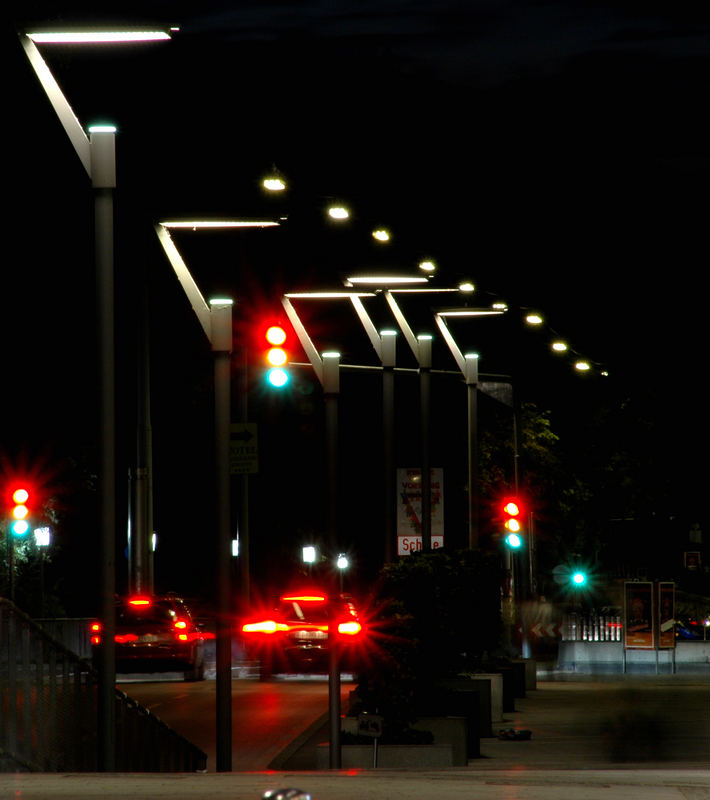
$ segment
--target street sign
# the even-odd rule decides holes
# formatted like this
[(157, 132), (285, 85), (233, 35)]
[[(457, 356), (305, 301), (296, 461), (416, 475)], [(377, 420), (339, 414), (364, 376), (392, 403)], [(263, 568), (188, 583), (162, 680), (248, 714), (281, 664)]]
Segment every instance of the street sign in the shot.
[[(417, 468), (398, 468), (397, 473), (397, 494), (398, 498), (397, 515), (397, 536), (408, 536), (412, 537), (421, 536), (422, 527), (421, 518), (421, 502), (422, 498), (421, 483), (421, 470)], [(443, 477), (443, 468), (432, 468), (430, 472), (431, 502), (431, 524), (432, 542), (435, 536), (444, 536)]]
[[(422, 541), (421, 536), (398, 536), (397, 539), (398, 544), (397, 555), (406, 555), (422, 549)], [(444, 539), (443, 535), (431, 535), (431, 546), (433, 550), (443, 547)]]
[(258, 448), (257, 425), (253, 423), (232, 423), (230, 427), (230, 474), (234, 475), (243, 474), (254, 474), (258, 472)]
[(366, 713), (359, 714), (357, 719), (358, 725), (358, 734), (375, 738), (382, 736), (383, 718), (381, 715)]

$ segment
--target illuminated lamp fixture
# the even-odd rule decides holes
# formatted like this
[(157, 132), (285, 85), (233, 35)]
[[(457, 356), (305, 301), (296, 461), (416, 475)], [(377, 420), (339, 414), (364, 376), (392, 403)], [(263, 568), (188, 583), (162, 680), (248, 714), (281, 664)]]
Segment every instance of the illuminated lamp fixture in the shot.
[(418, 275), (398, 275), (394, 274), (376, 275), (369, 275), (350, 276), (346, 280), (346, 285), (352, 286), (357, 285), (365, 285), (385, 287), (395, 285), (420, 284), (427, 283), (428, 279), (424, 276)]
[(346, 220), (350, 217), (350, 213), (346, 206), (340, 205), (332, 205), (328, 207), (327, 213), (330, 218), (337, 221), (341, 221)]

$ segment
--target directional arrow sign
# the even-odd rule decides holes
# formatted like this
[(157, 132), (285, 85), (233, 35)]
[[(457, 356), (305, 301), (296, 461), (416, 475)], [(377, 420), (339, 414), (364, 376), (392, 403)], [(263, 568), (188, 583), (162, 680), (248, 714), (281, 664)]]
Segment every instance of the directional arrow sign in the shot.
[(258, 448), (257, 427), (256, 423), (235, 423), (230, 425), (230, 474), (254, 474), (258, 472)]

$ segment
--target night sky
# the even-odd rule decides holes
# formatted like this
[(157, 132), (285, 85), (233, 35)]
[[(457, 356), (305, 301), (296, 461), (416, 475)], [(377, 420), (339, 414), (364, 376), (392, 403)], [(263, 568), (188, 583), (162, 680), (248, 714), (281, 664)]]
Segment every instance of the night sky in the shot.
[[(496, 297), (544, 312), (552, 328), (609, 375), (607, 393), (636, 403), (661, 426), (666, 468), (693, 501), (703, 479), (701, 405), (704, 300), (700, 292), (706, 264), (709, 15), (690, 3), (482, 2), (268, 3), (102, 4), (102, 21), (179, 24), (182, 30), (168, 43), (107, 51), (42, 50), (82, 124), (109, 119), (117, 124), (116, 242), (119, 421), (119, 504), (134, 451), (135, 358), (143, 290), (149, 296), (156, 525), (165, 547), (155, 567), (162, 587), (200, 595), (211, 583), (210, 519), (211, 365), (208, 344), (159, 246), (152, 225), (167, 216), (288, 214), (290, 220), (278, 231), (185, 237), (178, 242), (205, 295), (225, 291), (237, 298), (236, 327), (239, 342), (285, 290), (338, 286), (349, 269), (408, 267), (426, 255), (436, 260), (443, 286), (471, 276), (481, 306)], [(81, 477), (96, 459), (96, 375), (90, 183), (17, 41), (17, 32), (38, 23), (92, 22), (90, 7), (24, 3), (3, 26), (11, 107), (5, 121), (7, 193), (2, 350), (5, 380), (0, 446), (10, 464), (42, 464), (67, 516), (63, 549), (73, 564), (91, 562), (93, 509)], [(282, 554), (322, 527), (322, 463), (318, 443), (318, 388), (309, 372), (301, 371), (297, 398), (288, 402), (251, 391), (249, 416), (262, 422), (264, 469), (253, 481), (250, 508), (261, 565), (268, 571), (276, 543)], [(342, 415), (348, 534), (363, 561), (376, 550), (369, 503), (379, 484), (377, 410), (367, 405), (377, 388), (349, 376), (344, 382)], [(584, 394), (566, 368), (529, 342), (514, 353), (529, 365), (528, 396), (553, 408), (565, 426), (586, 412)], [(512, 327), (472, 334), (484, 371), (505, 372), (510, 366)], [(333, 330), (325, 313), (312, 321), (323, 345), (337, 345), (351, 364), (375, 356), (344, 327)], [(356, 213), (348, 234), (325, 230), (317, 209), (329, 197), (343, 198)], [(274, 164), (294, 183), (290, 196), (278, 207), (259, 193), (258, 180)], [(415, 459), (412, 408), (401, 407), (400, 457)], [(387, 256), (372, 249), (366, 230), (374, 223), (389, 225), (395, 238)], [(441, 392), (442, 417), (452, 409), (448, 387)]]

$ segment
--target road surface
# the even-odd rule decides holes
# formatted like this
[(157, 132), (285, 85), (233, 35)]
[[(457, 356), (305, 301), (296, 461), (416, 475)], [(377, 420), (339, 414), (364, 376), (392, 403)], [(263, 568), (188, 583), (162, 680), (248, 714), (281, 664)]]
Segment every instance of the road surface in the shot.
[[(232, 771), (250, 771), (267, 769), (274, 758), (282, 751), (302, 732), (328, 711), (328, 683), (326, 678), (294, 678), (261, 682), (256, 679), (233, 680), (232, 685)], [(207, 765), (210, 772), (215, 770), (216, 760), (215, 724), (216, 684), (211, 680), (193, 683), (165, 680), (150, 682), (135, 682), (119, 684), (119, 688), (157, 716), (167, 725), (204, 751), (208, 757)], [(347, 708), (347, 697), (354, 684), (342, 681), (341, 701), (343, 709)]]

